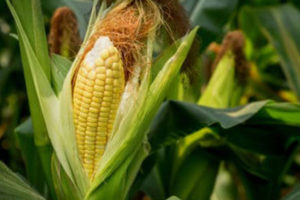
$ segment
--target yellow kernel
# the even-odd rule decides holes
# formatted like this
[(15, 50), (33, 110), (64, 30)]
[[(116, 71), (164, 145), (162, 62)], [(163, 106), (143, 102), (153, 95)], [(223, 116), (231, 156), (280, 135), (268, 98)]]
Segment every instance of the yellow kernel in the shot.
[(80, 116), (78, 118), (79, 123), (80, 122), (86, 122), (87, 119)]
[(92, 100), (91, 105), (93, 107), (98, 108), (102, 105), (100, 103), (93, 101)]
[(84, 155), (86, 156), (85, 159), (87, 160), (91, 160), (95, 157), (92, 155), (87, 154), (89, 155)]
[(86, 148), (89, 149), (93, 147), (92, 145), (94, 145), (94, 138), (93, 137), (89, 137), (87, 134), (85, 138), (84, 144), (87, 145)]
[(97, 118), (98, 117), (98, 113), (88, 113), (88, 116), (91, 118)]
[(76, 87), (82, 90), (82, 92), (85, 88), (85, 85), (82, 83), (85, 81), (80, 81), (82, 82), (77, 82), (76, 85)]
[(79, 115), (80, 116), (84, 118), (86, 118), (88, 113), (86, 112), (80, 112)]
[(78, 98), (74, 98), (73, 101), (75, 105), (80, 105), (81, 103), (81, 102)]
[(106, 76), (105, 74), (98, 74), (97, 73), (96, 78), (101, 80), (105, 80)]
[(113, 71), (111, 69), (107, 69), (106, 72), (107, 77), (108, 77), (112, 78), (113, 76)]
[(89, 126), (87, 126), (86, 130), (89, 131), (96, 132), (97, 131), (97, 127)]
[(111, 97), (113, 95), (112, 92), (113, 91), (104, 91), (104, 96), (109, 97)]
[(95, 62), (96, 66), (103, 66), (104, 65), (104, 61), (100, 58), (102, 57), (99, 57), (96, 62), (96, 64)]
[(117, 63), (113, 63), (112, 65), (112, 69), (115, 70), (119, 70), (119, 64)]
[(97, 123), (93, 122), (87, 122), (87, 126), (92, 127), (98, 128), (97, 127)]
[(117, 87), (114, 87), (113, 90), (114, 93), (117, 93), (121, 90)]
[(102, 98), (95, 97), (95, 93), (93, 93), (94, 96), (92, 98), (92, 102), (99, 103), (100, 105), (101, 99)]
[(95, 108), (91, 107), (89, 109), (90, 112), (97, 113), (99, 112), (99, 110)]
[[(105, 134), (101, 134), (102, 132), (106, 132), (107, 129), (104, 125), (102, 128), (100, 125), (97, 130), (97, 135), (101, 135), (105, 136)], [(99, 120), (98, 124), (99, 126), (99, 121), (100, 122)]]
[(92, 93), (91, 93), (87, 91), (85, 91), (83, 95), (88, 98), (91, 98), (92, 97)]
[(95, 91), (99, 91), (98, 92), (104, 91), (104, 86), (95, 85), (94, 87)]
[(119, 71), (114, 70), (113, 72), (112, 70), (112, 76), (115, 78), (119, 78), (120, 74)]
[(94, 80), (87, 80), (87, 79), (83, 82), (88, 86), (93, 86), (94, 84)]
[[(91, 159), (84, 159), (84, 163), (89, 164), (93, 164), (93, 160)], [(88, 166), (92, 167), (92, 165), (85, 165)], [(85, 156), (88, 156), (88, 154), (85, 154)]]
[(113, 125), (109, 122), (108, 126), (107, 124), (108, 129), (112, 129), (113, 127)]
[(81, 106), (81, 109), (85, 109), (86, 113), (87, 112), (89, 107), (89, 103), (82, 102), (80, 106)]
[(100, 141), (97, 140), (97, 144), (102, 145), (104, 146), (107, 142), (106, 139), (102, 141), (98, 140)]
[(104, 96), (103, 99), (103, 101), (111, 101), (112, 99), (112, 97), (110, 96)]
[(112, 91), (113, 90), (113, 86), (111, 85), (105, 85), (105, 91)]
[(88, 78), (91, 79), (95, 79), (96, 77), (96, 73), (93, 69), (93, 71), (90, 71), (88, 75)]
[[(102, 116), (98, 119), (98, 123), (106, 123), (107, 122), (107, 118), (105, 116)], [(107, 116), (108, 116), (108, 115), (107, 114)]]
[(110, 46), (107, 51), (108, 51), (110, 55), (116, 54), (115, 53), (115, 48), (112, 46)]
[[(102, 91), (94, 91), (93, 95), (94, 93), (94, 97), (95, 97), (100, 100), (101, 96), (102, 98), (103, 96), (104, 95)], [(94, 101), (94, 100), (93, 99), (93, 101)]]
[(113, 84), (113, 80), (115, 80), (111, 78), (107, 78), (106, 81), (106, 85), (112, 85)]
[(100, 86), (104, 86), (105, 85), (105, 81), (103, 80), (96, 79), (95, 82), (96, 85)]
[(97, 67), (96, 70), (97, 74), (98, 73), (104, 74), (106, 71), (105, 67), (103, 66), (99, 67)]
[(85, 130), (86, 129), (82, 126), (78, 126), (77, 129), (79, 131), (84, 132)]
[(90, 104), (91, 100), (91, 98), (88, 98), (84, 96), (82, 98), (82, 102), (86, 104)]
[(87, 121), (89, 122), (96, 123), (97, 122), (97, 118), (88, 118)]
[(104, 122), (98, 121), (98, 126), (101, 127), (106, 127), (106, 122)]
[(100, 111), (103, 112), (109, 112), (110, 110), (110, 108), (108, 107), (101, 107)]
[(95, 136), (96, 136), (96, 129), (95, 131), (89, 130), (87, 130), (86, 133), (87, 136), (92, 136), (90, 137)]
[(106, 67), (111, 67), (114, 62), (114, 58), (112, 57), (110, 57), (106, 59), (105, 63)]
[(101, 58), (104, 60), (106, 60), (109, 56), (109, 52), (107, 49), (105, 52), (104, 50), (101, 54)]
[(83, 67), (81, 67), (79, 71), (80, 74), (84, 76), (86, 76), (88, 73), (87, 69)]

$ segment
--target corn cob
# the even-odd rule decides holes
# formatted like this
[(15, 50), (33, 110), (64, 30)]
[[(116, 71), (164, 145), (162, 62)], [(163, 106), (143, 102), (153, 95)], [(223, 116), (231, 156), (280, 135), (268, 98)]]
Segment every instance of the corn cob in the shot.
[(73, 112), (76, 136), (77, 144), (83, 166), (88, 176), (92, 178), (95, 168), (95, 166), (102, 156), (111, 134), (115, 117), (120, 101), (122, 93), (124, 88), (125, 80), (122, 60), (118, 51), (113, 45), (108, 37), (100, 37), (95, 43), (94, 47), (86, 55), (79, 67), (76, 76), (73, 91)]

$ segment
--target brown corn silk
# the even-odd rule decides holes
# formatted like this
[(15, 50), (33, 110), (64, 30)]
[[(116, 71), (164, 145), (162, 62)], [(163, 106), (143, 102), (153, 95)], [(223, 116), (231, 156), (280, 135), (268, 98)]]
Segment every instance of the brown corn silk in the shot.
[(90, 49), (97, 38), (101, 36), (108, 36), (120, 53), (123, 61), (126, 79), (128, 79), (130, 74), (133, 70), (133, 67), (137, 64), (144, 65), (146, 64), (144, 58), (142, 54), (145, 49), (146, 45), (146, 41), (149, 33), (155, 30), (160, 22), (159, 8), (155, 4), (148, 0), (136, 0), (124, 7), (119, 8), (118, 6), (108, 13), (103, 20), (100, 21), (96, 26), (97, 31), (93, 34), (87, 46), (87, 49)]
[[(171, 43), (187, 34), (191, 27), (189, 19), (184, 9), (181, 5), (178, 0), (153, 0), (160, 5), (162, 13), (168, 34), (169, 38), (169, 42)], [(200, 43), (196, 38), (190, 50), (186, 59), (185, 60), (181, 69), (181, 72), (186, 74), (189, 79), (190, 84), (196, 85), (198, 80), (199, 74), (199, 70), (195, 65), (200, 52)]]
[(74, 58), (76, 55), (80, 47), (81, 43), (81, 39), (79, 33), (78, 25), (77, 20), (75, 15), (71, 9), (67, 7), (61, 7), (57, 9), (56, 10), (51, 18), (50, 31), (48, 38), (48, 41), (50, 49), (49, 49), (51, 53), (53, 53), (61, 55), (70, 59)]
[(246, 60), (243, 49), (245, 44), (245, 40), (243, 35), (242, 32), (237, 30), (237, 31), (228, 32), (224, 39), (220, 48), (218, 49), (218, 53), (213, 65), (214, 69), (225, 54), (226, 54), (229, 49), (233, 52), (235, 61), (236, 75), (237, 78), (240, 83), (245, 83), (246, 79), (249, 75), (249, 66)]

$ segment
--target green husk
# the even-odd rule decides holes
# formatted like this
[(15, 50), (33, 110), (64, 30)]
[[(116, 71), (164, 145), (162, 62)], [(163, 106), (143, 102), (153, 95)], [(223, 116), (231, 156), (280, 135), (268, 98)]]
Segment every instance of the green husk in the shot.
[(235, 63), (234, 54), (229, 50), (223, 57), (218, 64), (216, 69), (207, 86), (204, 92), (200, 98), (198, 102), (199, 105), (204, 105), (212, 107), (220, 108), (224, 108), (231, 107), (238, 105), (244, 88), (243, 85), (238, 83), (236, 76), (236, 72), (235, 67), (239, 67)]
[(24, 181), (21, 177), (11, 171), (4, 163), (0, 161), (0, 199), (6, 200), (13, 199), (34, 200), (44, 200), (46, 199), (39, 194), (25, 182)]
[[(23, 34), (27, 34), (26, 40), (30, 42), (32, 46), (31, 51), (37, 54), (37, 59), (42, 64), (35, 67), (40, 67), (40, 70), (44, 73), (46, 81), (49, 81), (51, 76), (50, 71), (50, 61), (48, 56), (47, 47), (47, 42), (44, 27), (43, 21), (40, 19), (43, 19), (41, 9), (39, 1), (35, 0), (29, 0), (19, 1), (13, 0), (12, 2), (7, 0), (7, 3), (11, 11), (13, 11), (13, 15), (15, 19), (18, 18), (18, 22), (23, 25), (22, 30)], [(52, 183), (52, 178), (50, 172), (50, 165), (51, 155), (53, 151), (50, 142), (47, 132), (44, 116), (42, 114), (37, 95), (37, 93), (34, 88), (34, 84), (32, 76), (30, 72), (30, 59), (26, 55), (26, 48), (23, 37), (18, 37), (20, 44), (21, 56), (22, 60), (26, 86), (31, 116), (33, 120), (34, 140), (35, 145), (39, 155), (42, 168), (46, 178), (51, 197), (55, 200), (55, 192)], [(19, 27), (17, 29), (19, 35), (22, 33)]]

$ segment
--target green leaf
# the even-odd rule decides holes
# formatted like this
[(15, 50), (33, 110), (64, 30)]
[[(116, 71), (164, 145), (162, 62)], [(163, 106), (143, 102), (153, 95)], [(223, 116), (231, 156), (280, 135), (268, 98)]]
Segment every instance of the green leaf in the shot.
[(152, 73), (151, 76), (152, 76), (151, 79), (154, 80), (157, 75), (160, 71), (164, 65), (168, 60), (169, 59), (173, 56), (177, 49), (179, 44), (180, 44), (180, 39), (179, 41), (175, 41), (177, 42), (171, 45), (165, 49), (163, 51), (155, 60), (151, 68)]
[(183, 199), (209, 199), (213, 189), (217, 172), (218, 172), (219, 160), (198, 145), (193, 151), (184, 156), (180, 164), (176, 159), (183, 157), (177, 146), (173, 145), (160, 150), (157, 154), (159, 154), (156, 158), (156, 166), (152, 170), (148, 177), (144, 181), (141, 190), (151, 197), (153, 199), (158, 200), (162, 200), (171, 195), (175, 195)]
[(228, 159), (234, 162), (239, 176), (248, 196), (249, 200), (255, 200), (261, 198), (268, 200), (278, 199), (280, 189), (282, 182), (283, 177), (287, 172), (291, 165), (293, 161), (294, 156), (297, 151), (297, 147), (298, 143), (296, 143), (281, 155), (256, 155), (250, 152), (245, 151), (240, 149), (233, 148), (233, 154), (229, 152), (229, 157)]
[[(17, 17), (24, 28), (24, 32), (28, 36), (28, 40), (32, 46), (32, 51), (38, 55), (37, 58), (41, 64), (40, 66), (48, 80), (50, 80), (50, 61), (48, 55), (48, 50), (46, 36), (44, 28), (43, 19), (40, 7), (39, 1), (35, 0), (25, 0), (23, 1), (13, 0), (12, 3), (15, 12), (14, 17)], [(40, 146), (49, 143), (49, 142), (43, 116), (42, 115), (35, 90), (33, 84), (32, 76), (29, 69), (29, 62), (25, 52), (25, 48), (22, 42), (24, 40), (20, 37), (19, 37), (21, 53), (26, 84), (26, 88), (27, 88), (30, 107), (30, 111), (34, 122), (33, 123), (35, 135), (35, 143)], [(7, 4), (10, 5), (10, 1), (7, 1)]]
[(262, 199), (271, 200), (270, 197), (270, 184), (267, 179), (262, 179), (258, 177), (248, 173), (246, 170), (240, 167), (237, 167), (238, 176), (239, 176), (244, 187), (246, 191), (246, 193), (247, 199), (251, 200)]
[(274, 103), (267, 101), (256, 102), (243, 106), (230, 109), (214, 109), (202, 106), (180, 102), (173, 101), (169, 101), (162, 106), (160, 111), (151, 127), (150, 140), (151, 145), (154, 150), (166, 145), (174, 142), (179, 139), (204, 127), (210, 126), (214, 129), (231, 144), (235, 145), (248, 150), (259, 153), (280, 155), (285, 152), (294, 141), (300, 139), (298, 133), (300, 121), (299, 117), (300, 111), (300, 105), (296, 104), (282, 103)]
[(140, 189), (153, 199), (160, 200), (164, 200), (168, 195), (168, 188), (172, 171), (169, 165), (171, 165), (173, 156), (174, 150), (173, 146), (171, 146), (166, 148), (162, 149), (154, 154), (150, 155), (144, 162), (141, 169), (141, 172), (145, 173), (142, 177), (142, 183), (140, 187)]
[(53, 182), (54, 186), (58, 199), (65, 199), (80, 200), (80, 196), (79, 192), (74, 185), (63, 169), (58, 161), (58, 160), (54, 153), (52, 157), (51, 167), (52, 173), (51, 173), (53, 177)]
[(21, 199), (24, 200), (46, 200), (40, 195), (32, 188), (20, 177), (13, 172), (0, 161), (0, 199), (5, 200)]
[(291, 0), (292, 3), (298, 8), (300, 8), (300, 2), (297, 0)]
[[(236, 158), (232, 157), (232, 159), (236, 164), (237, 172), (246, 191), (247, 198), (250, 200), (263, 199), (268, 200), (279, 199), (280, 193), (280, 189), (282, 185), (282, 180), (283, 176), (287, 173), (287, 171), (290, 167), (293, 161), (294, 156), (297, 151), (296, 145), (291, 148), (282, 156), (268, 156), (262, 159), (258, 159), (259, 162), (256, 164), (255, 169), (251, 165), (245, 166), (239, 162)], [(250, 157), (244, 156), (244, 159), (247, 163), (249, 158)]]
[(54, 54), (52, 56), (51, 74), (52, 76), (52, 84), (56, 94), (58, 95), (61, 90), (62, 89), (65, 78), (72, 64), (73, 63), (64, 57)]
[(34, 52), (38, 55), (38, 59), (42, 66), (42, 68), (48, 79), (50, 80), (50, 61), (48, 55), (48, 51), (47, 40), (45, 31), (44, 26), (43, 16), (40, 5), (40, 1), (36, 0), (25, 0), (21, 1), (15, 0), (11, 0), (12, 4), (20, 20), (20, 23), (23, 24), (24, 32), (28, 35), (28, 39), (32, 46)]
[[(30, 67), (33, 67), (30, 59), (27, 55), (27, 49), (26, 45), (30, 44), (32, 53), (36, 55), (35, 59), (40, 64), (33, 66), (38, 70), (40, 70), (40, 75), (44, 74), (45, 81), (49, 81), (51, 76), (50, 61), (48, 54), (47, 40), (44, 27), (42, 11), (38, 0), (26, 0), (22, 1), (14, 0), (11, 1), (7, 0), (6, 2), (14, 18), (17, 25), (22, 61), (26, 84), (27, 94), (29, 101), (31, 116), (33, 120), (34, 138), (35, 145), (38, 146), (38, 151), (40, 155), (43, 170), (46, 176), (46, 178), (52, 198), (55, 198), (55, 193), (52, 184), (52, 179), (50, 175), (50, 162), (52, 150), (50, 145), (50, 141), (48, 136), (44, 117), (42, 113), (37, 93), (34, 86), (34, 79)], [(21, 36), (26, 35), (26, 38)]]
[(288, 80), (290, 86), (294, 91), (300, 99), (300, 41), (299, 37), (300, 31), (300, 27), (299, 23), (300, 17), (300, 11), (291, 5), (288, 4), (275, 7), (261, 8), (257, 9), (253, 9), (249, 8), (245, 11), (248, 18), (254, 19), (255, 25), (258, 26), (261, 31), (271, 43), (275, 48), (279, 54), (283, 70)]
[(196, 5), (198, 1), (199, 0), (179, 0), (182, 5), (185, 9), (187, 13), (191, 13), (193, 9)]
[(213, 192), (211, 196), (211, 200), (236, 200), (237, 198), (237, 189), (238, 191), (237, 185), (231, 172), (230, 167), (227, 167), (227, 162), (223, 161), (220, 165), (217, 177), (216, 176), (216, 181)]
[(174, 194), (182, 199), (196, 200), (201, 199), (209, 199), (213, 190), (216, 178), (218, 171), (219, 161), (208, 154), (199, 147), (198, 147), (189, 155), (186, 158), (176, 173), (174, 178), (170, 184), (170, 194)]
[(15, 129), (15, 131), (20, 147), (23, 159), (24, 159), (26, 168), (26, 176), (32, 186), (34, 186), (39, 192), (43, 193), (45, 188), (45, 181), (43, 171), (39, 170), (41, 169), (41, 165), (38, 152), (34, 144), (34, 140), (32, 124), (31, 118), (29, 118)]
[(250, 199), (256, 199), (260, 198), (260, 194), (264, 194), (265, 199), (274, 199), (277, 194), (273, 191), (278, 191), (278, 187), (283, 175), (289, 167), (294, 154), (295, 147), (300, 138), (299, 132), (300, 126), (300, 104), (276, 103), (269, 101), (258, 102), (230, 109), (214, 109), (181, 102), (169, 101), (164, 104), (152, 125), (151, 132), (150, 142), (154, 151), (165, 145), (171, 144), (193, 132), (207, 126), (211, 127), (220, 136), (221, 140), (225, 141), (222, 153), (229, 157), (223, 156), (221, 158), (232, 160), (241, 171), (241, 176)]

